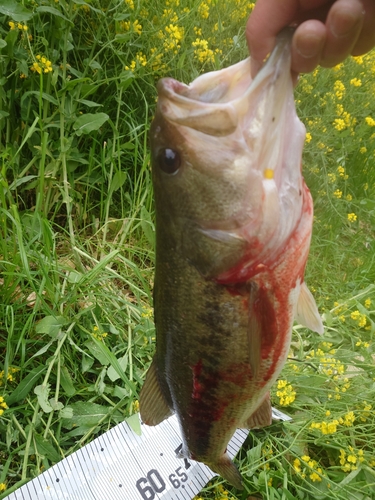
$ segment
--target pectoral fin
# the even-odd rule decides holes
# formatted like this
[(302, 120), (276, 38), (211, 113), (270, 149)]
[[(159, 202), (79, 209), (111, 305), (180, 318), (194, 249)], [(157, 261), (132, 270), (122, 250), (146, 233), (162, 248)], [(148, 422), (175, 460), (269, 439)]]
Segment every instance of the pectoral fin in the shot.
[(173, 412), (170, 407), (161, 387), (157, 375), (157, 366), (154, 358), (146, 375), (146, 379), (141, 391), (139, 400), (140, 406), (140, 413), (142, 421), (148, 425), (153, 426), (157, 425), (164, 420), (173, 414)]
[(324, 333), (324, 329), (321, 317), (320, 316), (313, 296), (304, 281), (301, 286), (300, 294), (298, 299), (295, 317), (299, 323), (316, 332), (320, 335)]

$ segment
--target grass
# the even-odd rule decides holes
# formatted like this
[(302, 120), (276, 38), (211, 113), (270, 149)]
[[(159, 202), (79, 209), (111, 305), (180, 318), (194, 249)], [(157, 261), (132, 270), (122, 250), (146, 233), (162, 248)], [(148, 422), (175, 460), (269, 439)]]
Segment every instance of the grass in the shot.
[[(154, 351), (155, 338), (152, 311), (154, 225), (147, 135), (155, 104), (157, 79), (167, 74), (188, 83), (202, 72), (229, 65), (247, 56), (243, 25), (253, 5), (234, 0), (226, 2), (189, 0), (150, 3), (141, 1), (69, 2), (49, 0), (19, 3), (9, 0), (0, 9), (0, 386), (0, 498), (137, 411), (139, 391)], [(251, 433), (237, 460), (247, 488), (240, 494), (215, 478), (198, 498), (244, 500), (253, 495), (267, 499), (372, 499), (375, 493), (375, 424), (373, 408), (374, 393), (375, 243), (375, 105), (374, 94), (375, 52), (330, 69), (301, 77), (296, 93), (298, 111), (308, 130), (302, 168), (315, 202), (315, 225), (306, 279), (324, 316), (326, 329), (323, 339), (296, 324), (289, 359), (272, 394), (273, 404), (292, 416), (294, 420)]]

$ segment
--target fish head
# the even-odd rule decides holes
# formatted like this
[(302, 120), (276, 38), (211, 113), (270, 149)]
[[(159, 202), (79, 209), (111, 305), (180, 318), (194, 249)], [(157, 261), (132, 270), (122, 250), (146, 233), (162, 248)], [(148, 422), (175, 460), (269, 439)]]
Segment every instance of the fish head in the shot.
[(282, 31), (274, 51), (253, 81), (250, 77), (250, 58), (223, 70), (203, 74), (187, 86), (171, 78), (162, 79), (158, 85), (158, 104), (151, 130), (153, 177), (157, 218), (163, 218), (163, 225), (169, 227), (169, 234), (160, 232), (162, 237), (174, 242), (176, 249), (186, 256), (205, 277), (214, 277), (226, 271), (246, 255), (249, 261), (264, 262), (282, 248), (301, 216), (303, 201), (303, 181), (301, 171), (301, 157), (305, 134), (305, 130), (296, 113), (293, 95), (293, 84), (290, 71), (291, 57), (290, 53), (291, 33)]

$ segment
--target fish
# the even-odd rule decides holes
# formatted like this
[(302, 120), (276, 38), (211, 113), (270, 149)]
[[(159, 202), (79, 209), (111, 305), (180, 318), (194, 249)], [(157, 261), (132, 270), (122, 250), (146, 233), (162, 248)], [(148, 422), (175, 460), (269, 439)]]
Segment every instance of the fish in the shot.
[(227, 453), (227, 444), (237, 428), (260, 428), (272, 423), (270, 391), (287, 358), (294, 319), (314, 331), (323, 334), (323, 324), (313, 297), (303, 280), (310, 244), (313, 219), (313, 201), (302, 175), (301, 159), (306, 130), (296, 113), (291, 72), (291, 33), (288, 29), (279, 34), (275, 48), (255, 78), (251, 78), (249, 58), (227, 68), (200, 75), (189, 86), (171, 78), (163, 78), (158, 84), (158, 102), (150, 134), (156, 229), (154, 299), (156, 350), (140, 394), (140, 416), (145, 425), (155, 426), (173, 414), (177, 415), (183, 443), (179, 456), (202, 462), (238, 489), (243, 487), (241, 475)]

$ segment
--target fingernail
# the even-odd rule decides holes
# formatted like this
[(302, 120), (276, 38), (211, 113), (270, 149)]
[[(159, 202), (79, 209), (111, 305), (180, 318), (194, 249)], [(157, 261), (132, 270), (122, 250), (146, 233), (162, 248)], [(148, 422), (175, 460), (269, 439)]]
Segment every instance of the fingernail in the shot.
[(335, 37), (339, 38), (348, 36), (351, 33), (356, 30), (362, 19), (357, 15), (349, 13), (345, 13), (341, 12), (340, 14), (333, 14), (330, 24), (331, 31)]
[(306, 34), (298, 40), (296, 40), (296, 50), (298, 54), (305, 58), (312, 58), (318, 54), (321, 47), (322, 41), (321, 37), (319, 37), (313, 34), (308, 35)]

